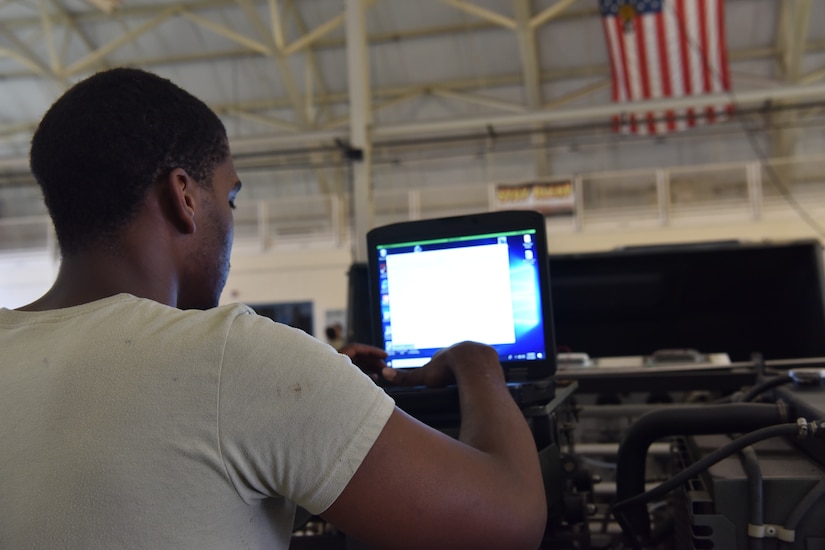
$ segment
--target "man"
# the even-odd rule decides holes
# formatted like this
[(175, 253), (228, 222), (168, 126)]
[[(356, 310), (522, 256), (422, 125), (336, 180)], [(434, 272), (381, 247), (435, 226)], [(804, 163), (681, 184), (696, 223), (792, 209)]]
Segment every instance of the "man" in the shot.
[[(223, 124), (203, 103), (165, 79), (134, 69), (116, 69), (96, 74), (71, 88), (47, 111), (32, 140), (31, 165), (55, 225), (63, 260), (55, 284), (42, 298), (16, 311), (0, 311), (0, 548), (258, 548), (287, 547), (296, 504), (318, 514), (349, 535), (374, 546), (398, 548), (537, 548), (547, 515), (536, 450), (529, 429), (507, 391), (495, 352), (487, 346), (465, 342), (444, 350), (429, 364), (410, 373), (384, 369), (382, 375), (394, 383), (441, 385), (455, 380), (460, 389), (462, 417), (459, 440), (449, 438), (407, 416), (345, 356), (299, 331), (272, 322), (239, 305), (216, 307), (227, 276), (233, 232), (232, 210), (241, 185), (234, 169)], [(348, 354), (378, 360), (369, 347), (350, 346)]]
[(336, 322), (336, 323), (330, 325), (325, 328), (325, 334), (327, 342), (333, 347), (337, 349), (341, 349), (345, 343), (343, 332), (343, 328), (341, 324)]

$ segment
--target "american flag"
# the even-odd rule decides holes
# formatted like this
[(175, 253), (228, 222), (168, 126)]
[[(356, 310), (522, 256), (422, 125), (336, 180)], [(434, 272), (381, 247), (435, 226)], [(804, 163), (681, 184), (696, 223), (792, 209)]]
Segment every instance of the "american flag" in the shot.
[[(613, 79), (612, 90), (613, 100), (618, 103), (661, 98), (674, 98), (730, 91), (730, 83), (724, 31), (724, 0), (599, 0), (601, 14), (609, 51)], [(625, 132), (645, 134), (661, 134), (724, 118), (732, 109), (730, 103), (698, 109), (689, 108), (663, 112), (638, 112), (614, 117), (615, 129)]]

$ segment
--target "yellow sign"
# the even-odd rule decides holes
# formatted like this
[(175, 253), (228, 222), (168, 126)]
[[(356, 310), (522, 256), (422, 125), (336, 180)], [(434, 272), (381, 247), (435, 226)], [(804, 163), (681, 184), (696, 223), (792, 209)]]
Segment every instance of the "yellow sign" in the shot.
[(539, 211), (547, 215), (564, 215), (573, 213), (575, 206), (575, 197), (574, 186), (570, 180), (549, 182), (537, 182), (506, 184), (497, 184), (496, 189), (496, 195), (499, 209), (527, 209)]

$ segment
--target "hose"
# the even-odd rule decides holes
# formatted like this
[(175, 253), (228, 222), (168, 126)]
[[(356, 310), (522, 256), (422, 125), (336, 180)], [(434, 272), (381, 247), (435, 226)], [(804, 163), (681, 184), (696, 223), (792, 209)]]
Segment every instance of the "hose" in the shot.
[(638, 536), (649, 537), (649, 522), (646, 515), (644, 525), (647, 529), (642, 532), (633, 531), (637, 523), (633, 523), (634, 518), (628, 516), (627, 512), (641, 508), (647, 515), (646, 503), (660, 498), (718, 462), (738, 451), (761, 440), (779, 436), (788, 436), (800, 434), (800, 425), (796, 423), (786, 423), (765, 427), (748, 433), (707, 455), (673, 477), (648, 491), (617, 502), (613, 507), (614, 516), (634, 548), (639, 548)]
[[(741, 449), (740, 454), (743, 468), (746, 474), (748, 482), (749, 504), (749, 512), (748, 516), (750, 525), (761, 526), (764, 524), (764, 500), (763, 481), (762, 474), (757, 455), (752, 445)], [(764, 538), (749, 537), (749, 550), (762, 550), (764, 546)]]
[(620, 445), (617, 457), (617, 501), (627, 501), (624, 513), (629, 531), (646, 538), (650, 532), (650, 523), (645, 505), (634, 505), (631, 499), (644, 491), (646, 456), (650, 443), (671, 435), (686, 435), (742, 433), (784, 422), (779, 406), (769, 404), (734, 403), (722, 405), (711, 405), (703, 407), (676, 407), (652, 411), (641, 416), (628, 428)]
[[(784, 525), (785, 531), (795, 531), (801, 521), (815, 504), (825, 495), (825, 480), (822, 480), (814, 486), (796, 506), (789, 516)], [(794, 544), (789, 542), (783, 541), (781, 546), (782, 550), (790, 550)]]

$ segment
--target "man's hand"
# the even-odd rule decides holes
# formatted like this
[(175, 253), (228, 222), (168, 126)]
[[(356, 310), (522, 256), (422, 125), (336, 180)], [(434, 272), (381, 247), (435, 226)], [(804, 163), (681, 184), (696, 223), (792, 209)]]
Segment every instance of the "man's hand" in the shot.
[(452, 384), (464, 372), (471, 370), (478, 376), (492, 376), (501, 378), (503, 384), (503, 374), (497, 354), (493, 348), (487, 345), (474, 342), (462, 342), (438, 351), (428, 363), (419, 368), (398, 370), (387, 367), (383, 369), (382, 374), (386, 380), (397, 386), (414, 386), (421, 385), (434, 387)]
[(346, 355), (351, 359), (353, 363), (374, 380), (378, 380), (382, 370), (387, 368), (386, 364), (384, 360), (388, 355), (383, 349), (366, 344), (358, 343), (348, 343), (338, 350), (339, 353)]
[[(407, 370), (383, 369), (384, 376), (393, 383), (409, 385), (443, 385), (455, 380), (459, 389), (461, 420), (458, 440), (437, 431), (396, 409), (348, 485), (335, 501), (321, 516), (348, 535), (373, 547), (417, 550), (421, 548), (525, 549), (534, 550), (540, 546), (547, 520), (547, 500), (535, 442), (525, 418), (508, 391), (496, 351), (488, 345), (464, 342), (441, 350), (423, 367)], [(380, 522), (376, 516), (364, 510), (380, 510)]]

